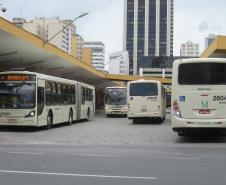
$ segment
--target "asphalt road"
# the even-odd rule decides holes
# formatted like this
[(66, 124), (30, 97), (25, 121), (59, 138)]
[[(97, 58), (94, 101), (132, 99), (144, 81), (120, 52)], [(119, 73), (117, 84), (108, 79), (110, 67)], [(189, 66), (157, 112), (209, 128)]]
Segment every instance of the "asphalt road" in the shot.
[(152, 123), (132, 124), (132, 122), (126, 118), (116, 118), (118, 117), (107, 118), (102, 114), (98, 114), (93, 121), (76, 123), (71, 126), (60, 125), (48, 131), (38, 129), (30, 129), (20, 128), (8, 129), (4, 128), (0, 129), (0, 185), (75, 185), (113, 185), (117, 184), (128, 185), (148, 185), (152, 184), (161, 185), (189, 185), (193, 184), (204, 185), (226, 185), (226, 138), (207, 135), (198, 137), (178, 137), (176, 133), (172, 132), (170, 125), (170, 118), (169, 114), (163, 124)]
[(191, 144), (184, 146), (180, 145), (170, 145), (166, 144), (161, 146), (139, 146), (135, 145), (131, 146), (124, 145), (112, 146), (100, 146), (95, 145), (89, 146), (64, 146), (58, 145), (54, 146), (44, 145), (35, 145), (30, 146), (26, 145), (22, 145), (0, 146), (0, 185), (7, 185), (76, 185), (113, 185), (117, 184), (130, 185), (148, 185), (152, 184), (161, 185), (173, 185), (178, 184), (189, 185), (193, 184), (204, 185), (225, 185), (226, 181), (225, 170), (226, 172), (226, 146), (221, 144), (210, 144), (206, 145), (200, 144)]

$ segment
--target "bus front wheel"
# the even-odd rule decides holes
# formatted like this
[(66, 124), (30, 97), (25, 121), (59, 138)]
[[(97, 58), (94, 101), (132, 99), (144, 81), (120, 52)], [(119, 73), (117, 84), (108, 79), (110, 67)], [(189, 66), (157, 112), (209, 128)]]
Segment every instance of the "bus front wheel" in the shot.
[(160, 123), (163, 123), (165, 120), (165, 115), (164, 117), (159, 119)]
[(87, 114), (87, 120), (90, 120), (90, 109), (88, 107)]
[(137, 118), (133, 118), (133, 122), (134, 124), (138, 124), (139, 123), (139, 119)]
[(72, 125), (73, 121), (73, 113), (71, 109), (69, 115), (68, 125)]
[(51, 112), (49, 110), (49, 112), (47, 116), (47, 124), (45, 128), (48, 130), (49, 129), (51, 129), (53, 121), (53, 117)]

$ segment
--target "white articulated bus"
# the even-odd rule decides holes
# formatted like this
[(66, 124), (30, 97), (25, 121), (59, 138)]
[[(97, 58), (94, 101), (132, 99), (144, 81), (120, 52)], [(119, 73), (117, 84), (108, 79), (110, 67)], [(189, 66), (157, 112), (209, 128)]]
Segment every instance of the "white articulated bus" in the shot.
[(127, 115), (127, 88), (125, 87), (107, 87), (105, 91), (105, 113), (107, 116), (112, 115)]
[(11, 126), (32, 126), (39, 127), (44, 126), (49, 129), (52, 125), (64, 122), (70, 124), (74, 121), (84, 119), (89, 119), (93, 117), (95, 113), (95, 90), (93, 86), (71, 80), (56, 77), (42, 74), (24, 71), (9, 71), (9, 72), (0, 72), (0, 125)]
[(201, 59), (193, 59), (179, 60), (174, 62), (173, 67), (172, 90), (172, 99), (171, 103), (172, 109), (172, 127), (173, 131), (178, 132), (178, 135), (185, 135), (190, 134), (194, 131), (208, 130), (212, 132), (219, 131), (224, 133), (226, 129), (226, 59)]
[(140, 122), (138, 121), (142, 119), (153, 118), (157, 118), (160, 122), (164, 121), (166, 113), (166, 94), (164, 86), (162, 85), (160, 81), (148, 80), (140, 80), (136, 81), (132, 81), (128, 83), (128, 114), (127, 113), (128, 119), (133, 119), (134, 124), (135, 123)]

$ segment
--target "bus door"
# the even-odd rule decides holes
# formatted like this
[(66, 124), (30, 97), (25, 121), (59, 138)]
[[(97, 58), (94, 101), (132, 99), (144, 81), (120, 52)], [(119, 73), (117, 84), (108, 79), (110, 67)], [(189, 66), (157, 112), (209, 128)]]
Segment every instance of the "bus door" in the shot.
[(76, 97), (77, 111), (77, 120), (80, 120), (81, 118), (81, 106), (82, 100), (81, 102), (82, 97), (80, 96), (82, 96), (81, 89), (81, 84), (77, 83), (76, 90)]
[(37, 92), (37, 113), (38, 125), (41, 125), (46, 124), (46, 120), (45, 107), (45, 80), (42, 80), (38, 79)]

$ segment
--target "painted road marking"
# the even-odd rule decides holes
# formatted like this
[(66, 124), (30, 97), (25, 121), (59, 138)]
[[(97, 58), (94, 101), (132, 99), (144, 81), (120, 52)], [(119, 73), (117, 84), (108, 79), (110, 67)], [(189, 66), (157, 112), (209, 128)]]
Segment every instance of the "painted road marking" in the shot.
[(83, 157), (83, 156), (86, 157), (98, 157), (111, 158), (118, 158), (118, 156), (114, 155), (108, 155), (102, 154), (104, 155), (92, 154), (82, 154), (84, 155), (79, 155)]
[(10, 154), (20, 154), (33, 155), (43, 155), (46, 153), (42, 153), (30, 152), (7, 152)]
[(84, 177), (101, 178), (105, 178), (122, 179), (135, 179), (152, 180), (156, 180), (159, 178), (155, 177), (150, 177), (134, 176), (119, 176), (103, 175), (86, 174), (80, 174), (64, 173), (60, 173), (46, 172), (30, 171), (20, 171), (4, 170), (0, 170), (0, 173), (6, 173), (23, 174), (29, 174), (44, 175), (61, 176), (65, 176), (80, 177)]

